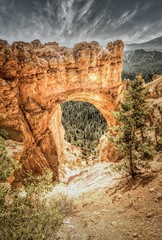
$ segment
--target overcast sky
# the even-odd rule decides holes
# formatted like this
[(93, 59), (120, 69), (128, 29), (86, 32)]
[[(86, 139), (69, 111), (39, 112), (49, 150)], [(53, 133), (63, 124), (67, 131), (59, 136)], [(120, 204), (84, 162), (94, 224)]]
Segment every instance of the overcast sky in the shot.
[(119, 38), (128, 43), (146, 41), (162, 35), (162, 0), (0, 0), (0, 38), (8, 40), (10, 42), (21, 40), (26, 41), (30, 41), (34, 39), (39, 39), (43, 42), (54, 41), (58, 42), (63, 45), (67, 45), (71, 46), (77, 42), (94, 40), (98, 41), (102, 44), (104, 44), (111, 40)]

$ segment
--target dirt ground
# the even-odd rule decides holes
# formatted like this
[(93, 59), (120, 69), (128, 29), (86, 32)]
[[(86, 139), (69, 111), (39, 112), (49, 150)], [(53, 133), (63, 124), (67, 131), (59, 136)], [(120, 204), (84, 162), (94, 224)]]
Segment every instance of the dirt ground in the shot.
[[(134, 180), (131, 179), (126, 172), (117, 170), (116, 163), (101, 162), (91, 166), (86, 166), (79, 171), (74, 168), (74, 176), (72, 176), (72, 170), (68, 170), (71, 176), (64, 178), (64, 181), (56, 186), (50, 194), (49, 192), (49, 198), (53, 198), (56, 194), (60, 193), (66, 195), (73, 201), (73, 209), (70, 215), (65, 218), (61, 227), (56, 236), (54, 236), (52, 240), (133, 240), (162, 240), (162, 152), (158, 152), (154, 157), (154, 159), (150, 164), (151, 169), (144, 171), (142, 175)], [(18, 154), (22, 151), (22, 147), (20, 144), (18, 151), (16, 144), (8, 142), (7, 152), (12, 156)]]
[(162, 240), (162, 153), (157, 153), (151, 165), (151, 169), (144, 173), (139, 177), (133, 180), (123, 174), (113, 173), (110, 166), (110, 163), (99, 163), (89, 169), (85, 169), (84, 172), (73, 178), (71, 182), (67, 184), (59, 184), (54, 191), (53, 196), (56, 190), (66, 193), (73, 201), (74, 206), (73, 211), (69, 216), (65, 218), (63, 224), (54, 239), (55, 240), (129, 240), (133, 239), (138, 240)]

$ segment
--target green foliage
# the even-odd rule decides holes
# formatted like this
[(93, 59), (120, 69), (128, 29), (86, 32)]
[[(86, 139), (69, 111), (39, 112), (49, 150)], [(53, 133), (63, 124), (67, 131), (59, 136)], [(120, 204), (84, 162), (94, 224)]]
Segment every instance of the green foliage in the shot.
[(128, 169), (127, 162), (122, 163), (124, 162), (121, 163), (121, 162), (117, 163), (116, 163), (110, 166), (111, 170), (118, 173), (122, 171), (127, 171)]
[(0, 129), (0, 135), (3, 139), (7, 140), (5, 139), (8, 139), (8, 135), (6, 131), (4, 129)]
[(52, 190), (53, 186), (52, 176), (53, 177), (52, 171), (51, 171), (48, 169), (44, 171), (43, 175), (39, 176), (41, 175), (36, 176), (33, 172), (28, 172), (26, 177), (23, 182), (25, 189), (25, 190), (29, 196), (31, 193), (33, 197), (34, 194), (37, 198), (43, 197), (41, 196), (44, 195), (48, 192)]
[(3, 186), (0, 185), (0, 213), (2, 211), (1, 207), (3, 206), (5, 202), (5, 198), (8, 192), (8, 189)]
[(122, 76), (123, 79), (131, 79), (131, 80), (135, 79), (137, 73), (141, 72), (146, 83), (152, 81), (153, 74), (154, 75), (156, 74), (161, 75), (162, 73), (161, 63), (162, 61), (162, 53), (157, 51), (145, 51), (142, 49), (138, 49), (140, 50), (130, 51), (125, 51), (124, 56), (124, 66)]
[(46, 175), (39, 177), (33, 177), (29, 175), (26, 181), (25, 188), (23, 191), (17, 190), (10, 190), (6, 191), (4, 187), (0, 187), (0, 239), (5, 240), (33, 240), (54, 239), (55, 234), (58, 229), (62, 223), (64, 217), (70, 212), (72, 207), (72, 203), (67, 197), (62, 195), (60, 197), (53, 199), (47, 199), (47, 193), (52, 186), (51, 183), (51, 174), (49, 171)]
[(0, 180), (5, 180), (8, 176), (9, 178), (9, 176), (13, 170), (15, 166), (11, 161), (7, 155), (5, 140), (7, 139), (7, 132), (5, 130), (1, 129), (0, 130)]
[(115, 130), (116, 136), (112, 138), (115, 143), (118, 150), (129, 162), (131, 174), (133, 178), (136, 174), (138, 168), (137, 164), (137, 160), (148, 159), (152, 157), (152, 153), (151, 140), (148, 136), (149, 129), (147, 121), (148, 116), (149, 112), (148, 107), (145, 101), (147, 96), (147, 92), (144, 88), (142, 79), (136, 79), (130, 82), (128, 89), (125, 94), (124, 102), (121, 103), (121, 111), (113, 113), (119, 124), (119, 125)]
[[(52, 181), (52, 174), (50, 171), (46, 171), (43, 176), (35, 176), (31, 173), (29, 173), (24, 181), (24, 189), (14, 189), (6, 188), (6, 183), (0, 183), (0, 240), (39, 240), (48, 239), (46, 240), (54, 239), (54, 235), (62, 223), (64, 217), (68, 214), (72, 207), (72, 203), (67, 197), (62, 195), (61, 197), (49, 200), (47, 197), (47, 193), (53, 188)], [(0, 130), (0, 179), (2, 180), (6, 179), (16, 166), (12, 162), (7, 155), (5, 143), (5, 138), (7, 138), (7, 134), (4, 130)]]
[(107, 125), (106, 121), (99, 111), (91, 104), (90, 104), (86, 102), (77, 102), (72, 101), (68, 102), (65, 102), (65, 103), (61, 105), (62, 109), (62, 121), (65, 131), (65, 139), (73, 145), (80, 147), (82, 151), (82, 157), (86, 160), (91, 154), (93, 154), (95, 159), (98, 152), (96, 152), (96, 148), (99, 143), (99, 140), (103, 134), (107, 131)]

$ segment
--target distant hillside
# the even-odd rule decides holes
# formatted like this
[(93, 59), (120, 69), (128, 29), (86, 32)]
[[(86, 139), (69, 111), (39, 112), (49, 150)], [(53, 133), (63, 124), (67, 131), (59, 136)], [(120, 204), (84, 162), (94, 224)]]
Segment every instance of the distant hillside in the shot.
[(148, 41), (143, 43), (137, 44), (138, 43), (130, 44), (126, 44), (125, 46), (125, 50), (128, 51), (132, 50), (143, 49), (147, 51), (161, 51), (162, 53), (162, 36), (157, 38), (156, 38), (150, 41)]
[(123, 74), (123, 78), (128, 78), (132, 79), (140, 72), (142, 73), (146, 81), (150, 81), (152, 77), (152, 75), (157, 74), (162, 74), (162, 52), (154, 51), (146, 51), (142, 49), (138, 49), (140, 50), (130, 51), (125, 51), (124, 56), (124, 63)]

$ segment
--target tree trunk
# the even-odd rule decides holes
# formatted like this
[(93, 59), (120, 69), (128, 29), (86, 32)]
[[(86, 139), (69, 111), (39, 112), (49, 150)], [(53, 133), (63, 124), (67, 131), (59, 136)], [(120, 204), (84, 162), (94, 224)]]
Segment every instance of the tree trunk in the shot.
[(133, 178), (134, 178), (136, 174), (134, 166), (133, 157), (133, 149), (132, 149), (135, 137), (135, 127), (133, 126), (131, 126), (132, 130), (131, 128), (131, 140), (129, 146), (129, 155), (130, 169), (130, 173), (132, 177)]
[(129, 159), (130, 169), (130, 173), (132, 177), (133, 178), (134, 178), (136, 174), (134, 168), (133, 158), (132, 147), (132, 142), (129, 149)]
[(144, 143), (145, 139), (143, 131), (143, 129), (140, 129), (141, 133), (142, 143)]

